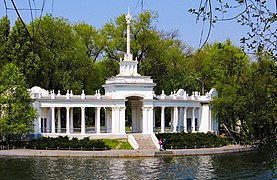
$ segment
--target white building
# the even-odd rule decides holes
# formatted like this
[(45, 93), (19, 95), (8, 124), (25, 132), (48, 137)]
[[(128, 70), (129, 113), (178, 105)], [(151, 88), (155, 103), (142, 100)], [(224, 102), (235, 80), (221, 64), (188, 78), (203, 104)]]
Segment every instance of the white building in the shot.
[[(101, 95), (98, 90), (94, 95), (86, 95), (84, 91), (79, 95), (73, 95), (72, 91), (68, 91), (64, 96), (59, 93), (55, 94), (54, 90), (49, 92), (39, 87), (34, 87), (29, 90), (34, 101), (33, 105), (37, 110), (39, 115), (35, 122), (35, 137), (48, 136), (52, 137), (61, 136), (65, 136), (83, 138), (83, 137), (100, 138), (131, 138), (131, 134), (125, 132), (126, 117), (126, 101), (131, 107), (131, 131), (134, 133), (140, 133), (144, 135), (154, 135), (155, 132), (165, 132), (165, 108), (170, 109), (170, 123), (170, 132), (190, 131), (195, 132), (218, 132), (218, 123), (216, 117), (212, 115), (211, 108), (209, 104), (213, 96), (217, 96), (217, 91), (213, 89), (205, 95), (200, 95), (200, 92), (195, 92), (190, 96), (182, 89), (173, 92), (169, 95), (162, 94), (156, 96), (153, 91), (155, 84), (151, 78), (147, 76), (141, 76), (137, 71), (137, 66), (138, 62), (134, 60), (130, 51), (130, 23), (131, 17), (128, 13), (126, 17), (127, 25), (127, 52), (124, 57), (124, 60), (120, 62), (120, 73), (114, 77), (109, 78), (103, 86), (105, 90), (105, 95)], [(160, 123), (159, 128), (155, 127), (155, 110), (160, 109)], [(73, 111), (80, 111), (78, 117), (73, 116)]]

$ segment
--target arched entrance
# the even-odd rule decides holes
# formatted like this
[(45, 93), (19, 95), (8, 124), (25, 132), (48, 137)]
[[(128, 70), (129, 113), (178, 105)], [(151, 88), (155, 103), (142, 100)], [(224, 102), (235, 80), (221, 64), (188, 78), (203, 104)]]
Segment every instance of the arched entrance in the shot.
[(143, 128), (143, 119), (142, 121), (143, 116), (142, 112), (143, 98), (141, 97), (135, 96), (131, 96), (126, 98), (127, 99), (126, 104), (126, 110), (125, 114), (127, 121), (126, 123), (126, 127), (130, 127), (129, 133), (130, 132), (137, 133), (141, 133)]

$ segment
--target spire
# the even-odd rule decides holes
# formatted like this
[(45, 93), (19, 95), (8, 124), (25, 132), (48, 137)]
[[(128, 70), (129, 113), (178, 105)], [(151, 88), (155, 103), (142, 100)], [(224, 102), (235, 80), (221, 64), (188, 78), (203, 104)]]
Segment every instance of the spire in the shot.
[(130, 28), (131, 20), (131, 16), (129, 12), (129, 6), (128, 9), (128, 14), (126, 16), (127, 32), (127, 51), (125, 56), (127, 57), (123, 60), (132, 60), (132, 56), (130, 52)]
[(136, 58), (135, 62), (133, 59), (133, 55), (130, 52), (130, 32), (131, 16), (129, 12), (129, 8), (128, 7), (128, 12), (126, 16), (127, 32), (127, 51), (124, 56), (124, 60), (119, 62), (120, 66), (120, 71), (119, 76), (139, 76), (141, 75), (137, 73), (137, 66), (138, 62)]

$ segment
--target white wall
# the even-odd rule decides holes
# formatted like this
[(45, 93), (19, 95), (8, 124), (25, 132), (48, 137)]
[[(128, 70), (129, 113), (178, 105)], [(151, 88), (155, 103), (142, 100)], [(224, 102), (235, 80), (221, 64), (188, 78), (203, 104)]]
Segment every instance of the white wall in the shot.
[(200, 122), (199, 127), (199, 132), (206, 132), (211, 131), (210, 126), (211, 128), (211, 120), (209, 115), (210, 107), (209, 109), (209, 104), (203, 104), (202, 107), (201, 109), (200, 107), (201, 115), (200, 119), (199, 124)]

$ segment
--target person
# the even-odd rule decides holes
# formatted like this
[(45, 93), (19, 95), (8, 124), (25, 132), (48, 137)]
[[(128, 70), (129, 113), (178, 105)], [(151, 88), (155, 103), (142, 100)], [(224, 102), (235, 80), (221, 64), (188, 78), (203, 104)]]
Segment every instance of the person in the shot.
[(163, 143), (163, 150), (166, 150), (166, 139), (164, 139), (162, 143)]
[(163, 149), (163, 142), (161, 138), (159, 141), (160, 149), (161, 152)]

